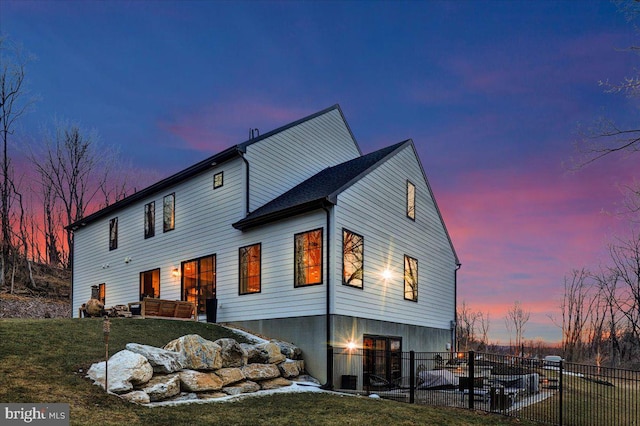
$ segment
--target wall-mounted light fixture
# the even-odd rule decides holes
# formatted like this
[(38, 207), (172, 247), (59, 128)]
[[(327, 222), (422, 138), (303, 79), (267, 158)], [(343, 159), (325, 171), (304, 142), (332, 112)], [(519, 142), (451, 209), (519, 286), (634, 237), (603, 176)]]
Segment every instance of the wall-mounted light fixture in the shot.
[(133, 260), (132, 259), (130, 256), (128, 256), (124, 258), (124, 262), (128, 264), (129, 263)]
[(173, 268), (172, 272), (172, 276), (177, 278), (178, 276), (179, 278), (180, 272), (179, 274), (179, 270), (176, 266), (176, 268)]
[(346, 347), (349, 352), (355, 351), (353, 350), (357, 349), (357, 345), (355, 341), (351, 340), (349, 340), (348, 342), (347, 340)]
[(386, 281), (390, 280), (393, 276), (393, 275), (390, 269), (386, 269), (382, 271), (382, 278)]

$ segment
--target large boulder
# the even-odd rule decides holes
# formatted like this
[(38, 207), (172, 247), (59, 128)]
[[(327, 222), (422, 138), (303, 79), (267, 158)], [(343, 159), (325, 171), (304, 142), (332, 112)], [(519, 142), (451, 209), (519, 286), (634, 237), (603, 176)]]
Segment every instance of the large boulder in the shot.
[(286, 360), (286, 356), (282, 354), (280, 348), (276, 343), (272, 342), (269, 342), (258, 345), (257, 346), (263, 350), (268, 353), (268, 359), (267, 363), (272, 364), (277, 364)]
[(183, 364), (185, 368), (195, 370), (216, 370), (222, 367), (222, 359), (221, 354), (222, 348), (214, 342), (207, 340), (195, 334), (180, 337), (170, 342), (165, 345), (164, 349), (171, 351), (180, 352), (184, 358)]
[(283, 378), (288, 378), (297, 377), (300, 373), (299, 366), (296, 361), (288, 361), (278, 364), (278, 367)]
[(236, 340), (229, 338), (223, 338), (215, 341), (214, 343), (219, 345), (221, 348), (222, 368), (235, 367), (241, 367), (247, 364), (248, 358), (248, 354)]
[(244, 393), (249, 393), (256, 392), (260, 390), (260, 385), (254, 382), (250, 381), (244, 381), (233, 385), (222, 388), (223, 392), (229, 395), (236, 395)]
[(297, 360), (302, 359), (302, 350), (296, 346), (291, 343), (280, 341), (275, 341), (271, 341), (278, 345), (282, 354), (286, 356), (286, 358), (293, 360)]
[(221, 368), (223, 369), (216, 370), (215, 373), (217, 375), (221, 378), (223, 382), (223, 386), (225, 386), (244, 380), (245, 376), (240, 368)]
[(128, 350), (139, 354), (145, 357), (152, 366), (155, 373), (172, 373), (183, 369), (184, 355), (180, 352), (171, 351), (151, 346), (134, 343), (129, 343), (124, 347)]
[(247, 353), (248, 357), (247, 363), (258, 363), (262, 364), (264, 363), (268, 363), (269, 359), (269, 353), (265, 349), (260, 346), (254, 345), (252, 344), (242, 343), (241, 346)]
[(270, 390), (279, 388), (287, 386), (289, 386), (293, 383), (291, 381), (286, 379), (282, 377), (272, 379), (263, 381), (259, 383), (262, 390)]
[(208, 373), (191, 370), (182, 370), (179, 374), (182, 389), (189, 392), (199, 392), (220, 390), (223, 386), (223, 381), (219, 376), (214, 373)]
[(125, 394), (121, 394), (120, 397), (130, 402), (138, 404), (147, 404), (151, 401), (149, 395), (143, 391), (137, 390)]
[(151, 402), (164, 400), (170, 398), (179, 394), (181, 386), (180, 385), (181, 382), (178, 374), (173, 374), (169, 375), (159, 375), (155, 376), (140, 389), (148, 395)]
[(242, 372), (248, 380), (257, 381), (272, 379), (280, 376), (280, 372), (277, 366), (273, 364), (249, 364), (241, 368)]
[[(134, 386), (146, 383), (153, 377), (153, 368), (145, 357), (139, 354), (126, 350), (122, 350), (113, 355), (108, 361), (108, 391), (115, 393), (124, 393), (132, 390)], [(100, 386), (105, 387), (105, 362), (100, 362), (92, 365), (89, 370), (87, 376)]]

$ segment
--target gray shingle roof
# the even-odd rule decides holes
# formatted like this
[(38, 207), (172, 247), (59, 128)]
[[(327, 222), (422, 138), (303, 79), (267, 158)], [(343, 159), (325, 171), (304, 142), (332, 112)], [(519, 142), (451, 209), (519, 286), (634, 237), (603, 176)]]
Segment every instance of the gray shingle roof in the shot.
[(235, 228), (243, 230), (266, 223), (323, 207), (337, 202), (337, 195), (349, 186), (374, 169), (397, 150), (412, 142), (407, 140), (325, 169), (254, 211), (241, 220), (233, 224)]

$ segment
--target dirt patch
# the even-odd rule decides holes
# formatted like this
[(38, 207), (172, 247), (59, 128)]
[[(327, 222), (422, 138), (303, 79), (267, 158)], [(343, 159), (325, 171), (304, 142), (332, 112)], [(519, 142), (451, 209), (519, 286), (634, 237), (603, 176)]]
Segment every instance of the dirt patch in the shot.
[(62, 300), (37, 297), (26, 297), (17, 295), (5, 294), (0, 294), (0, 318), (67, 318), (71, 317), (71, 309), (70, 302)]

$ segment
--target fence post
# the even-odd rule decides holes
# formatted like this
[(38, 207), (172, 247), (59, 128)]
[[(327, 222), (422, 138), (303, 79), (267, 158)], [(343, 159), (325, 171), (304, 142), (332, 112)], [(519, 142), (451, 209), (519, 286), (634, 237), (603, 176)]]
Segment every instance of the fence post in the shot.
[(559, 360), (559, 380), (558, 384), (559, 402), (559, 411), (558, 416), (559, 422), (559, 426), (563, 426), (563, 360)]
[(475, 351), (468, 351), (468, 378), (469, 384), (468, 382), (469, 392), (469, 409), (474, 410), (474, 396), (475, 374)]
[(415, 351), (411, 350), (409, 354), (410, 354), (410, 368), (409, 366), (410, 374), (410, 388), (409, 386), (410, 392), (410, 399), (409, 401), (412, 405), (415, 401), (415, 388), (416, 380), (415, 373), (416, 375), (415, 368)]

